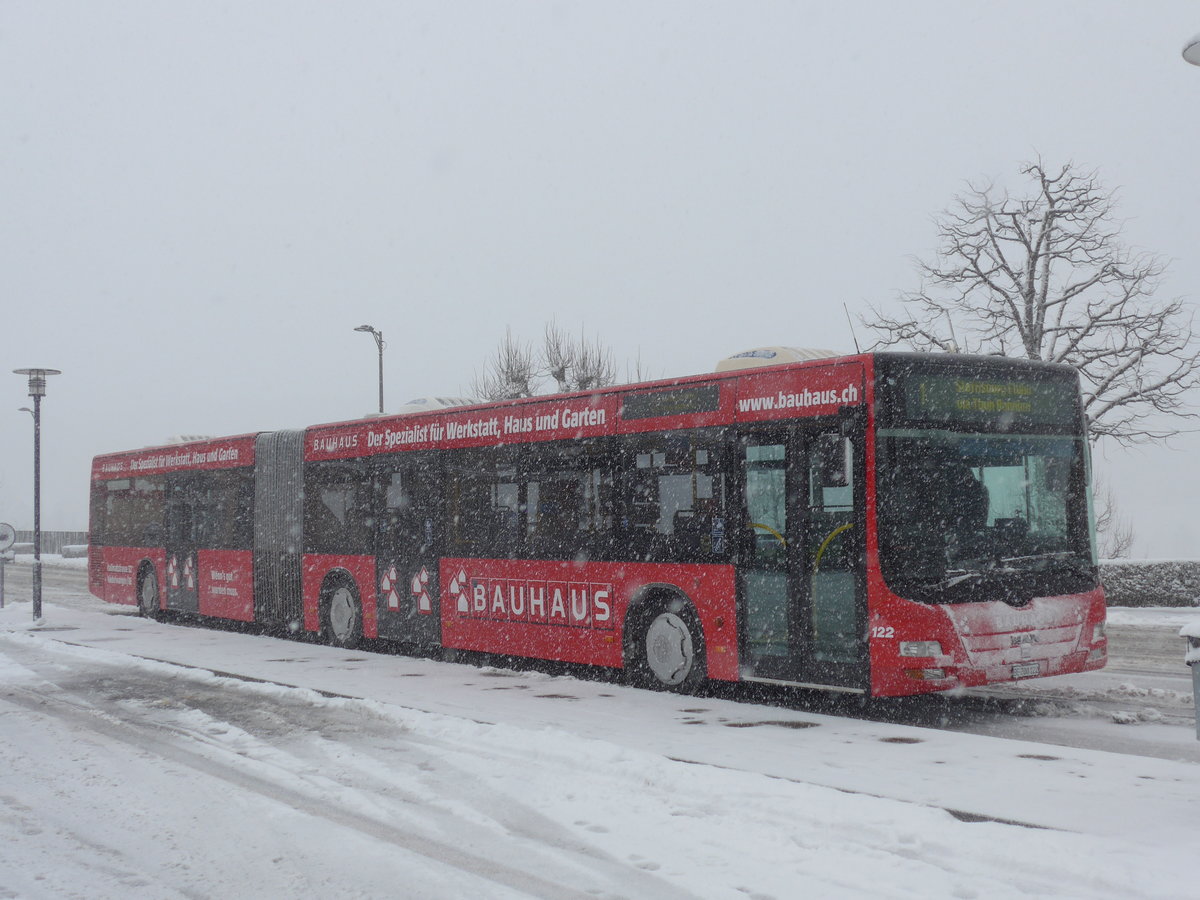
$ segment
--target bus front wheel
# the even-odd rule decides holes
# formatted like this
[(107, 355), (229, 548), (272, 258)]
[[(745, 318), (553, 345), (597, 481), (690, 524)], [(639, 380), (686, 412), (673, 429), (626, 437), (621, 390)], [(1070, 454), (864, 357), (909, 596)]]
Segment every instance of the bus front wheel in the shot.
[(325, 635), (331, 645), (346, 649), (353, 649), (359, 646), (363, 637), (361, 603), (353, 586), (346, 579), (338, 579), (331, 582), (324, 591), (323, 614)]
[(655, 604), (639, 621), (633, 639), (629, 661), (630, 673), (637, 684), (654, 689), (683, 693), (694, 693), (706, 678), (703, 638), (696, 615), (689, 605), (681, 600), (676, 599)]

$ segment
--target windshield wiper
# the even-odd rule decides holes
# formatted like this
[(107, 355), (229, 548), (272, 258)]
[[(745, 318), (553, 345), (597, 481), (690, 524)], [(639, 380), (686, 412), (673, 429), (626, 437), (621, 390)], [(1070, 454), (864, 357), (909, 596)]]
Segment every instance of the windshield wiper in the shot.
[(955, 570), (953, 571), (947, 571), (944, 579), (936, 583), (936, 587), (942, 590), (946, 590), (965, 583), (970, 583), (980, 581), (993, 573), (985, 571), (975, 571)]
[(943, 579), (937, 582), (936, 586), (944, 590), (966, 583), (971, 583), (1002, 576), (1034, 571), (1030, 564), (1041, 562), (1053, 562), (1066, 564), (1076, 569), (1086, 568), (1086, 564), (1075, 551), (1053, 551), (1049, 552), (1005, 557), (981, 558), (965, 561), (974, 567), (970, 569), (947, 570)]
[(1002, 564), (1022, 563), (1049, 560), (1061, 560), (1065, 561), (1069, 558), (1079, 555), (1074, 551), (1052, 551), (1043, 553), (999, 558), (995, 562)]
[(1043, 572), (1054, 569), (1067, 569), (1082, 575), (1092, 570), (1092, 565), (1089, 559), (1074, 551), (1052, 551), (1047, 553), (1024, 555), (1004, 558), (997, 560), (998, 565), (1008, 566), (1008, 571)]

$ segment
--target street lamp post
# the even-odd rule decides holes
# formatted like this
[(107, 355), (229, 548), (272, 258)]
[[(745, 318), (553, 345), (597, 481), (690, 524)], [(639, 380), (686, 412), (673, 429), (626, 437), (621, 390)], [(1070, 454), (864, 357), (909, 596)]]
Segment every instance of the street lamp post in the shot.
[(379, 414), (384, 414), (384, 388), (383, 365), (383, 350), (385, 345), (382, 333), (370, 325), (362, 325), (353, 329), (357, 332), (362, 332), (371, 334), (376, 341), (378, 352), (378, 376)]
[(28, 385), (29, 395), (34, 401), (33, 413), (34, 429), (34, 561), (32, 585), (33, 620), (37, 623), (42, 617), (42, 585), (40, 509), (40, 413), (41, 399), (45, 394), (47, 376), (61, 374), (60, 370), (44, 368), (13, 369), (14, 373), (28, 376)]
[[(1188, 648), (1185, 660), (1191, 669), (1194, 701), (1196, 712), (1196, 727), (1197, 739), (1200, 740), (1200, 619), (1184, 624), (1179, 634), (1188, 640)], [(1185, 61), (1196, 66), (1200, 66), (1200, 33), (1186, 43), (1182, 51), (1182, 55)]]

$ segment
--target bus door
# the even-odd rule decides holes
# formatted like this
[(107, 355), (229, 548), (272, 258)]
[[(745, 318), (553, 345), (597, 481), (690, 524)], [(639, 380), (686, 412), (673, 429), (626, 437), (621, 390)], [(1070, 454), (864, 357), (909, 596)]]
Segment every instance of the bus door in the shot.
[(438, 570), (439, 566), (437, 498), (440, 475), (436, 456), (431, 453), (408, 453), (382, 460), (375, 474), (377, 506), (376, 549), (377, 594), (379, 633), (381, 638), (422, 645), (439, 645), (441, 640)]
[(851, 444), (835, 427), (823, 430), (795, 427), (748, 431), (741, 436), (744, 520), (739, 568), (743, 615), (742, 657), (755, 678), (856, 688), (865, 682), (861, 559), (854, 472), (856, 463)]
[(798, 619), (803, 605), (798, 596), (802, 586), (794, 576), (799, 527), (796, 498), (798, 487), (794, 458), (799, 441), (790, 430), (773, 429), (745, 434), (740, 439), (743, 473), (743, 528), (740, 537), (739, 579), (744, 613), (741, 658), (756, 677), (794, 681), (801, 649), (798, 642), (805, 625)]
[(203, 475), (196, 473), (174, 473), (166, 477), (166, 565), (164, 590), (168, 609), (191, 613), (199, 613), (199, 586), (198, 555), (202, 523), (201, 508), (206, 485)]
[(804, 680), (818, 684), (866, 689), (869, 683), (866, 625), (863, 495), (861, 488), (861, 442), (854, 431), (836, 426), (808, 432), (804, 479), (804, 548), (801, 573), (810, 616), (806, 655), (802, 669)]

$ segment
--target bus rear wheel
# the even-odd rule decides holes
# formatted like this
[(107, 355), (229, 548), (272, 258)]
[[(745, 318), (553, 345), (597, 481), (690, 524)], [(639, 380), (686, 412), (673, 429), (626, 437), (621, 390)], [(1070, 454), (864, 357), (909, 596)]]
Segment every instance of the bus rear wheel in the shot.
[(334, 646), (346, 649), (353, 649), (359, 646), (363, 637), (361, 604), (354, 586), (344, 579), (336, 579), (327, 585), (322, 603), (324, 632), (329, 643)]
[(138, 604), (139, 616), (157, 620), (161, 617), (159, 593), (157, 578), (156, 574), (152, 568), (147, 567), (143, 571), (138, 583)]
[(702, 634), (694, 611), (683, 601), (678, 599), (657, 604), (640, 620), (634, 633), (629, 662), (630, 675), (638, 685), (653, 689), (683, 693), (694, 693), (706, 680), (706, 667)]

